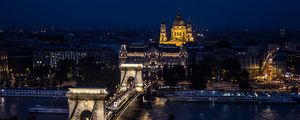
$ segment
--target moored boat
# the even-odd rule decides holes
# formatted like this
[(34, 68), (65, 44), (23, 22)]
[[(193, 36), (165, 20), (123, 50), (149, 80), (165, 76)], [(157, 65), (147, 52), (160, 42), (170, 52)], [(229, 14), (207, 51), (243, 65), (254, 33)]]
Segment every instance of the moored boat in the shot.
[(13, 89), (1, 89), (0, 94), (1, 97), (66, 97), (65, 95), (67, 92), (67, 90), (63, 89), (48, 89), (44, 88), (39, 89), (33, 88), (15, 88)]
[(227, 102), (236, 103), (234, 102), (241, 103), (295, 103), (297, 102), (291, 94), (286, 93), (266, 92), (260, 92), (250, 91), (246, 92), (236, 91), (213, 91), (201, 90), (199, 91), (178, 91), (171, 95), (167, 95), (168, 100), (171, 101), (193, 102)]

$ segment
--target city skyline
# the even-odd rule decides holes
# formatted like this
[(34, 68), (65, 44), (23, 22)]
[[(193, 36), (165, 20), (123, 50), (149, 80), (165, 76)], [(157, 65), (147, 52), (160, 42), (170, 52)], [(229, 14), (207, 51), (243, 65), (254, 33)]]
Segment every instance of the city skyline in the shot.
[(119, 120), (216, 120), (224, 119), (233, 120), (299, 120), (300, 114), (300, 0), (150, 0), (146, 1), (134, 0), (0, 0), (0, 120)]
[(46, 27), (50, 26), (65, 27), (74, 27), (76, 26), (102, 28), (100, 27), (150, 27), (159, 26), (163, 17), (167, 23), (171, 23), (175, 15), (178, 8), (181, 10), (185, 18), (191, 17), (192, 22), (195, 27), (216, 29), (235, 28), (272, 28), (276, 29), (280, 28), (297, 29), (300, 27), (299, 20), (300, 22), (300, 16), (298, 16), (300, 10), (297, 6), (300, 2), (295, 0), (290, 1), (274, 0), (267, 0), (263, 1), (253, 0), (244, 0), (243, 2), (236, 0), (222, 1), (218, 0), (206, 1), (202, 0), (196, 1), (182, 1), (184, 0), (166, 1), (155, 0), (149, 1), (139, 1), (135, 0), (131, 1), (126, 1), (114, 0), (108, 1), (98, 0), (85, 1), (75, 0), (70, 1), (68, 0), (63, 1), (57, 0), (46, 0), (40, 1), (36, 0), (18, 1), (13, 0), (9, 1), (5, 0), (0, 2), (0, 20), (1, 18), (0, 28), (21, 27), (25, 27), (29, 28), (34, 27)]

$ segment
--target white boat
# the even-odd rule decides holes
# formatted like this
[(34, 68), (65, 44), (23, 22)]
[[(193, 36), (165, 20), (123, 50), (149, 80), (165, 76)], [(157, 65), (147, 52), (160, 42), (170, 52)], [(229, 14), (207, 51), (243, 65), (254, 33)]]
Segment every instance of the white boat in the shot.
[(66, 97), (65, 95), (67, 92), (67, 90), (57, 89), (42, 89), (26, 88), (19, 88), (21, 89), (15, 88), (17, 89), (1, 89), (0, 94), (1, 97)]
[(171, 95), (167, 95), (168, 100), (171, 101), (195, 102), (236, 102), (255, 103), (296, 103), (297, 101), (293, 98), (291, 94), (286, 93), (282, 93), (262, 92), (258, 92), (250, 91), (246, 92), (236, 91), (211, 91), (201, 90), (199, 91), (178, 91)]
[(51, 114), (67, 114), (69, 113), (68, 109), (54, 108), (47, 107), (38, 105), (35, 106), (37, 107), (29, 108), (28, 107), (28, 112), (34, 113), (38, 113)]

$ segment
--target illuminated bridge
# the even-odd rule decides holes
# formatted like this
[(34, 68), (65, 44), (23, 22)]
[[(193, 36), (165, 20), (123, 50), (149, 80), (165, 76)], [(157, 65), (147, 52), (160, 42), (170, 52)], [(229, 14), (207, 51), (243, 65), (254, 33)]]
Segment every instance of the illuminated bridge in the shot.
[(146, 89), (151, 85), (147, 85), (142, 79), (142, 74), (143, 64), (121, 64), (120, 67), (121, 73), (121, 77), (120, 84), (117, 88), (116, 93), (107, 101), (105, 101), (105, 98), (108, 94), (105, 89), (91, 88), (70, 88), (70, 91), (67, 93), (69, 105), (69, 120), (114, 120), (119, 118), (135, 99), (143, 93), (144, 89)]

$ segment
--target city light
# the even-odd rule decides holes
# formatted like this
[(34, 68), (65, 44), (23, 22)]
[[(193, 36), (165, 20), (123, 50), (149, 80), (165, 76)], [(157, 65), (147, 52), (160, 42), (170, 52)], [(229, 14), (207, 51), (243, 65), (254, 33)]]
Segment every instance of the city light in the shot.
[(87, 1), (65, 2), (57, 0), (44, 0), (42, 5), (32, 1), (0, 1), (0, 21), (0, 119), (15, 120), (27, 119), (46, 120), (50, 119), (65, 120), (129, 120), (133, 119), (142, 120), (169, 120), (202, 119), (213, 120), (221, 119), (254, 120), (267, 119), (290, 120), (297, 119), (299, 115), (300, 91), (300, 1), (285, 1), (277, 2), (245, 0), (241, 2), (233, 1), (220, 1), (212, 3), (208, 1), (186, 1), (182, 2), (174, 1), (155, 2), (155, 0), (147, 1)]

